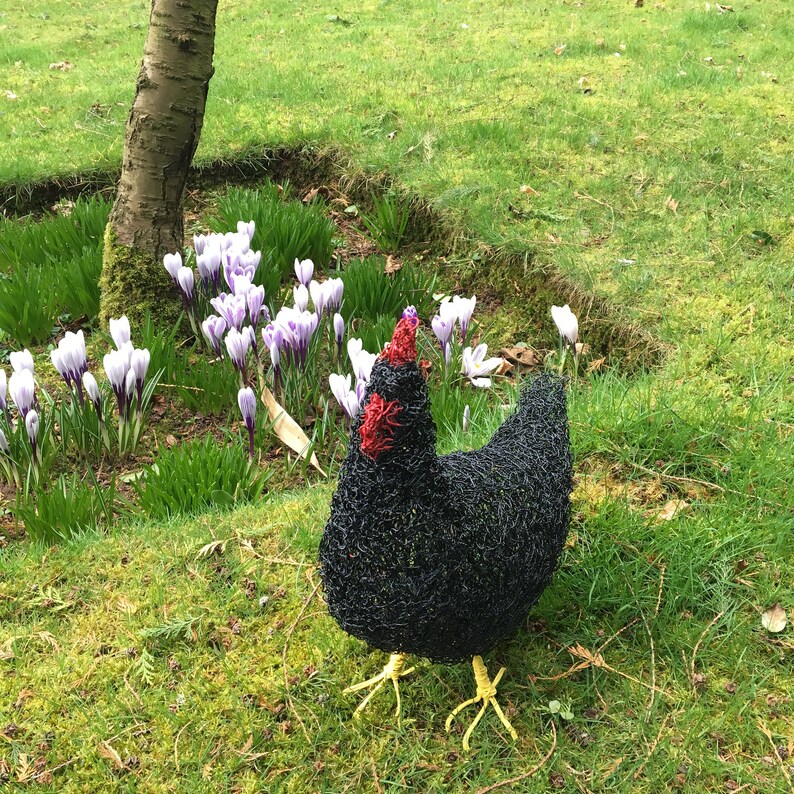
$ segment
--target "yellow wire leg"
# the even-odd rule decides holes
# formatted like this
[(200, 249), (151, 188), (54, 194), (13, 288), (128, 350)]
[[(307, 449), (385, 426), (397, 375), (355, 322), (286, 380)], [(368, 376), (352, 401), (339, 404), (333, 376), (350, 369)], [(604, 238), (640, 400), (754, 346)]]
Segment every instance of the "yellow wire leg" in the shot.
[(378, 690), (382, 688), (387, 681), (391, 679), (396, 695), (396, 705), (395, 714), (400, 725), (401, 711), (401, 700), (398, 679), (409, 674), (414, 671), (416, 667), (411, 667), (407, 670), (403, 669), (407, 658), (405, 654), (394, 653), (390, 657), (389, 661), (384, 667), (381, 673), (363, 682), (348, 687), (344, 690), (345, 694), (354, 692), (371, 687), (374, 687), (355, 710), (353, 717), (358, 718), (365, 707)]
[(446, 731), (450, 730), (452, 722), (458, 713), (468, 706), (482, 701), (482, 705), (477, 715), (464, 735), (463, 744), (464, 751), (470, 751), (469, 738), (482, 718), (489, 704), (492, 706), (503, 724), (509, 732), (513, 740), (517, 740), (518, 736), (515, 730), (504, 714), (495, 697), (496, 693), (496, 687), (507, 669), (502, 667), (492, 682), (489, 678), (486, 667), (481, 656), (475, 656), (472, 661), (473, 669), (477, 688), (475, 697), (465, 701), (451, 712), (446, 721)]

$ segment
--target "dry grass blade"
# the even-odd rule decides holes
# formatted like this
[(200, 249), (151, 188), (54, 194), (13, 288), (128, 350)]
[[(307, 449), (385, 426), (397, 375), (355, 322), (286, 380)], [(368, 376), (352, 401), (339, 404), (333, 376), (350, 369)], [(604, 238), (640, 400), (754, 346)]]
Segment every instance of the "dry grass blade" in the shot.
[(697, 688), (695, 668), (695, 662), (696, 656), (701, 645), (706, 636), (714, 626), (724, 615), (726, 611), (722, 611), (715, 616), (706, 628), (701, 634), (693, 649), (690, 665), (690, 680), (694, 691), (697, 693)]
[(772, 748), (772, 754), (778, 763), (788, 783), (789, 789), (794, 790), (794, 784), (792, 780), (791, 775), (786, 767), (786, 765), (780, 755), (777, 747), (770, 731), (763, 721), (759, 719), (757, 723), (758, 727), (768, 740)]
[(551, 725), (553, 738), (551, 747), (547, 753), (537, 765), (528, 771), (516, 777), (493, 784), (478, 791), (477, 794), (486, 794), (499, 788), (515, 784), (527, 779), (536, 774), (549, 760), (556, 749), (557, 741), (557, 732), (555, 723), (552, 721)]

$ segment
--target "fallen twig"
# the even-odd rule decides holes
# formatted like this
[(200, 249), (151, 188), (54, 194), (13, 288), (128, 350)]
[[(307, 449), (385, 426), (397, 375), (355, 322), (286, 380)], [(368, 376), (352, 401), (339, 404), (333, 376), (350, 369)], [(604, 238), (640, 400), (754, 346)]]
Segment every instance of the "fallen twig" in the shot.
[(383, 794), (383, 790), (380, 783), (374, 758), (371, 759), (372, 765), (373, 779), (375, 787), (377, 794)]
[(552, 744), (548, 752), (538, 764), (527, 772), (516, 777), (493, 784), (485, 788), (479, 790), (476, 794), (486, 794), (499, 788), (517, 783), (527, 779), (535, 774), (545, 765), (552, 755), (556, 747), (557, 741), (557, 732), (555, 722), (551, 722), (553, 738)]

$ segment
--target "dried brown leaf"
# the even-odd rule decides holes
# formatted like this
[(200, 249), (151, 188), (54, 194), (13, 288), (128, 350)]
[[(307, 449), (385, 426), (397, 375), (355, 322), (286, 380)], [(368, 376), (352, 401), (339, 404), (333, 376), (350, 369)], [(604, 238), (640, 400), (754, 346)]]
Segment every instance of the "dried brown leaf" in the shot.
[(385, 270), (384, 272), (388, 275), (398, 272), (403, 266), (403, 261), (393, 255), (389, 254), (386, 259)]
[(117, 602), (117, 607), (120, 611), (125, 613), (129, 615), (135, 614), (139, 608), (134, 603), (129, 600), (124, 596), (120, 596)]
[[(281, 441), (305, 460), (311, 442), (302, 429), (297, 423), (276, 400), (269, 388), (264, 387), (261, 396), (262, 400), (266, 407), (273, 425), (274, 432)], [(312, 452), (309, 461), (323, 476), (327, 476), (321, 467), (315, 453)]]
[(100, 754), (101, 755), (112, 763), (116, 769), (124, 769), (125, 765), (122, 760), (118, 752), (106, 741), (102, 741), (97, 744), (97, 748)]
[(675, 214), (677, 214), (677, 209), (679, 205), (679, 201), (672, 196), (668, 196), (665, 202), (665, 207), (670, 210)]
[(497, 354), (515, 367), (531, 369), (540, 366), (542, 362), (536, 352), (531, 348), (514, 346), (500, 349)]
[(171, 434), (167, 434), (166, 439), (165, 438), (166, 444), (169, 448), (175, 446), (178, 442), (175, 436)]
[(681, 512), (685, 511), (689, 507), (689, 503), (681, 499), (674, 499), (668, 501), (660, 511), (655, 514), (655, 522), (658, 523), (671, 520)]
[(786, 628), (787, 622), (787, 616), (785, 611), (779, 602), (778, 602), (763, 612), (761, 617), (761, 621), (764, 628), (771, 633), (780, 633)]

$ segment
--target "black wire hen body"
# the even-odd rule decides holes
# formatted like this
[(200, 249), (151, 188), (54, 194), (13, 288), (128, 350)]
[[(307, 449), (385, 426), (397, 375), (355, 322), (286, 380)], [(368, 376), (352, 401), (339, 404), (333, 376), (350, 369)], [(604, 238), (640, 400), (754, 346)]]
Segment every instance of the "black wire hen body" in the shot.
[[(455, 663), (486, 653), (517, 630), (550, 581), (563, 547), (569, 524), (572, 474), (563, 383), (552, 375), (537, 376), (524, 390), (514, 411), (482, 449), (436, 456), (436, 429), (432, 418), (425, 379), (414, 360), (395, 365), (383, 357), (375, 364), (359, 416), (352, 423), (349, 448), (320, 547), (321, 574), (330, 613), (345, 631), (386, 652), (422, 655), (436, 662)], [(380, 398), (395, 407), (389, 446), (374, 457), (362, 450), (362, 431), (369, 403)]]

